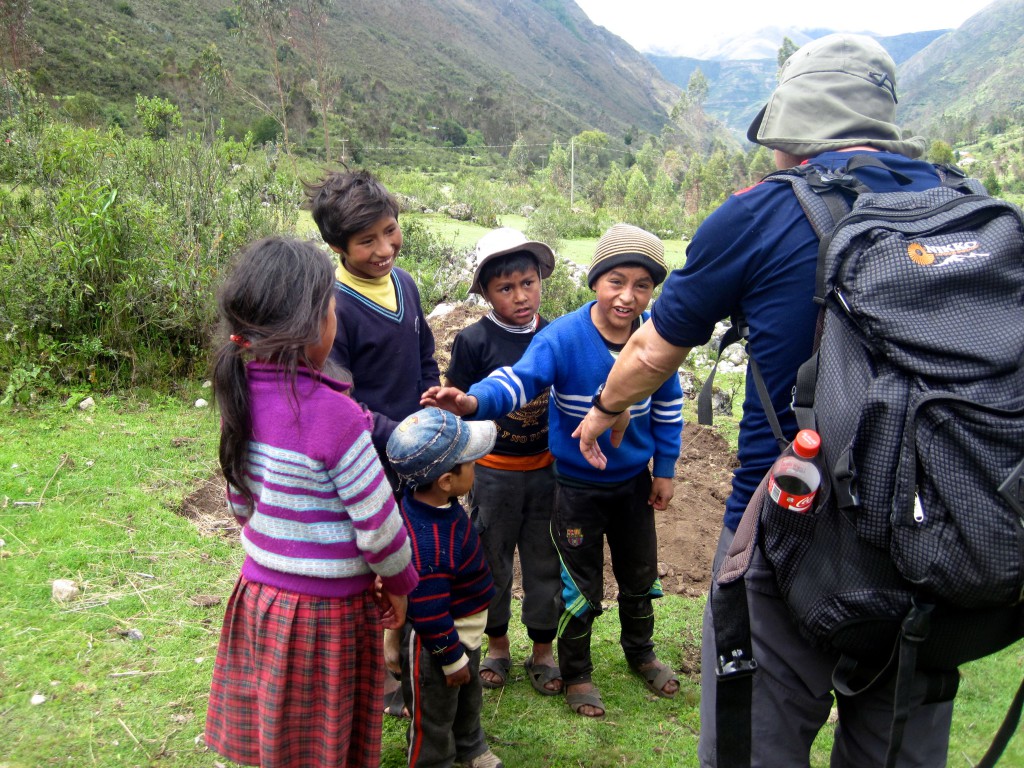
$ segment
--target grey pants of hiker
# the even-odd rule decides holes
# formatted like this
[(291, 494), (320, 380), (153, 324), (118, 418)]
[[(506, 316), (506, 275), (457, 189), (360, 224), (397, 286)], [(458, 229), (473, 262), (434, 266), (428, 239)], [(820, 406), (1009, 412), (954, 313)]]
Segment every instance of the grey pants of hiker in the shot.
[[(809, 766), (810, 747), (820, 729), (826, 722), (833, 706), (831, 675), (837, 658), (813, 648), (801, 637), (775, 585), (772, 570), (759, 551), (755, 551), (746, 579), (754, 657), (760, 665), (753, 679), (751, 736), (752, 768), (764, 768)], [(835, 703), (839, 713), (830, 764), (832, 768), (867, 768), (884, 765), (893, 710), (892, 685), (852, 698), (838, 696)], [(922, 675), (918, 675), (898, 762), (899, 768), (941, 768), (946, 765), (953, 701), (921, 705), (928, 680)], [(702, 689), (700, 706), (701, 724), (698, 752), (701, 768), (716, 768), (717, 737), (715, 717), (715, 637), (709, 602), (705, 609), (702, 639)], [(715, 573), (733, 538), (733, 531), (723, 529), (714, 561)]]

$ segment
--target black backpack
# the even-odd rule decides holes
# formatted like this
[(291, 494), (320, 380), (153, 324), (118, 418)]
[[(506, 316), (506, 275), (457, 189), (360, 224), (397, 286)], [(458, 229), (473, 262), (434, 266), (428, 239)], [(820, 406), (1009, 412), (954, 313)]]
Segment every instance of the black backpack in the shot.
[[(812, 514), (799, 515), (771, 503), (761, 484), (747, 508), (731, 549), (713, 581), (719, 713), (729, 718), (730, 740), (719, 740), (719, 766), (750, 765), (750, 745), (750, 679), (757, 662), (752, 657), (743, 578), (755, 546), (760, 546), (804, 638), (841, 656), (832, 678), (836, 690), (850, 696), (897, 676), (887, 766), (895, 765), (909, 708), (910, 684), (916, 669), (927, 670), (939, 681), (934, 701), (955, 696), (959, 664), (996, 652), (1024, 636), (1024, 220), (1016, 205), (988, 196), (981, 184), (951, 167), (938, 168), (943, 185), (925, 191), (872, 193), (849, 172), (866, 164), (886, 169), (902, 184), (905, 178), (869, 155), (856, 155), (844, 171), (827, 173), (808, 165), (769, 175), (765, 181), (790, 184), (820, 240), (815, 301), (821, 304), (813, 356), (799, 369), (792, 404), (799, 427), (818, 430), (826, 472)], [(979, 766), (993, 766), (1016, 728), (1024, 701), (1023, 682), (995, 739)], [(752, 354), (748, 362), (780, 447), (787, 445)], [(710, 424), (711, 373), (699, 398), (699, 422)], [(735, 318), (718, 351), (745, 335), (742, 318)]]

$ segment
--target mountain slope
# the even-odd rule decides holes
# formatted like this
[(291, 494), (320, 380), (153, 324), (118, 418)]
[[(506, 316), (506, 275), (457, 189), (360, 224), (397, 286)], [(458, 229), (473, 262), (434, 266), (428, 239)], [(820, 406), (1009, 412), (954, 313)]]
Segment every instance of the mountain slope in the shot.
[[(592, 23), (573, 0), (433, 0), (429, 3), (400, 0), (335, 0), (324, 28), (332, 65), (342, 72), (343, 95), (336, 109), (342, 125), (372, 141), (388, 140), (395, 131), (427, 133), (442, 120), (452, 120), (481, 133), (489, 144), (508, 144), (520, 134), (549, 140), (593, 127), (615, 135), (660, 131), (681, 92), (623, 40)], [(111, 4), (79, 0), (35, 0), (29, 30), (46, 48), (33, 67), (37, 84), (56, 95), (89, 94), (130, 114), (136, 94), (170, 96), (186, 114), (200, 102), (198, 60), (203, 51), (215, 50), (235, 83), (267, 99), (273, 94), (265, 55), (254, 43), (238, 35), (227, 0), (123, 0)], [(234, 91), (204, 105), (236, 122), (259, 117)], [(300, 120), (302, 78), (294, 78), (291, 115)], [(282, 40), (278, 57), (289, 67), (288, 44)], [(315, 113), (307, 107), (306, 123), (315, 121)]]
[(901, 121), (916, 132), (953, 141), (963, 138), (970, 139), (975, 128), (995, 118), (1014, 117), (1018, 120), (1024, 119), (1024, 102), (1020, 84), (1024, 78), (1024, 0), (997, 0), (969, 19), (958, 29), (939, 38), (906, 62), (899, 70), (900, 108)]
[[(487, 108), (498, 112), (506, 126), (502, 139), (542, 124), (563, 127), (595, 127), (620, 134), (633, 124), (651, 132), (659, 130), (679, 92), (623, 40), (592, 24), (574, 2), (554, 0), (510, 3), (506, 0), (436, 0), (430, 3), (408, 3), (403, 0), (378, 0), (374, 2), (337, 2), (333, 16), (339, 63), (346, 71), (384, 79), (391, 87), (411, 93), (424, 90), (455, 95), (447, 108), (466, 119), (475, 112), (471, 97), (492, 98)], [(381, 47), (378, 55), (367, 57), (364, 41), (368, 30), (381, 30), (398, 45)], [(497, 140), (496, 128), (488, 132)]]

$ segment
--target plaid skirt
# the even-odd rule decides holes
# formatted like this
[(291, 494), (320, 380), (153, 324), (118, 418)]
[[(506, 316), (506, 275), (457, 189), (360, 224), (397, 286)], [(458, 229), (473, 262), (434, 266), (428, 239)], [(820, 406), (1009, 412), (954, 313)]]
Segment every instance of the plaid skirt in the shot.
[(369, 591), (352, 597), (325, 599), (300, 594), (239, 578), (230, 599), (221, 632), (206, 720), (205, 739), (210, 749), (240, 764), (282, 768), (376, 768), (380, 764), (382, 725), (384, 668), (379, 610)]

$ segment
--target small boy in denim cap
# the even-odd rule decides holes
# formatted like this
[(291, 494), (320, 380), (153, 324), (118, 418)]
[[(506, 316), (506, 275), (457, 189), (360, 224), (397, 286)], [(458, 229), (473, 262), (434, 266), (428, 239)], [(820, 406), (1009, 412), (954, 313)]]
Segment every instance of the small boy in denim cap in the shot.
[[(387, 457), (405, 487), (401, 509), (411, 539), (413, 564), (421, 576), (420, 584), (409, 596), (408, 662), (401, 671), (404, 696), (413, 712), (408, 728), (408, 766), (451, 766), (456, 762), (474, 768), (501, 768), (503, 763), (487, 746), (481, 724), (482, 688), (479, 674), (480, 652), (489, 604), (496, 590), (476, 531), (457, 498), (469, 492), (474, 480), (474, 461), (491, 452), (496, 438), (496, 426), (490, 421), (469, 422), (433, 406), (416, 412), (401, 421), (387, 442)], [(385, 644), (393, 647), (394, 637), (388, 636)]]

